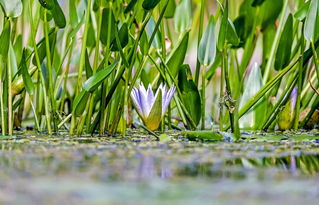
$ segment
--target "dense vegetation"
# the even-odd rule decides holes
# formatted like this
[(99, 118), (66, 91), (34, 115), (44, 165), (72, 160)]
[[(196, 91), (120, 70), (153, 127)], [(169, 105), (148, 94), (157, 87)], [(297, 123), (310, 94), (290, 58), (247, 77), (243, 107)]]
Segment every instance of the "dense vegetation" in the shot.
[[(12, 134), (15, 128), (29, 127), (50, 133), (66, 130), (71, 134), (98, 133), (120, 133), (125, 135), (127, 127), (142, 127), (150, 130), (163, 129), (219, 129), (223, 131), (230, 130), (239, 138), (240, 129), (261, 130), (313, 128), (317, 124), (319, 99), (317, 88), (319, 77), (318, 41), (319, 37), (319, 0), (254, 0), (234, 1), (222, 0), (218, 1), (198, 0), (69, 0), (64, 2), (55, 0), (0, 0), (2, 8), (1, 18), (0, 55), (0, 100), (1, 114), (0, 118), (2, 134)], [(131, 101), (132, 91), (136, 93), (151, 86), (147, 93), (153, 97), (146, 113), (142, 106), (138, 107), (139, 100)], [(138, 110), (139, 118), (134, 110)]]

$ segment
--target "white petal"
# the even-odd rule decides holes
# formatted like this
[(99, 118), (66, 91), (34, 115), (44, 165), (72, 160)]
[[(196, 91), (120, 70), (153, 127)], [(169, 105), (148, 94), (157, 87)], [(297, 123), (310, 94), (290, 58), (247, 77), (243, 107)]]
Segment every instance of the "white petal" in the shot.
[(152, 107), (155, 99), (153, 91), (150, 85), (149, 84), (147, 91), (147, 101), (150, 106), (151, 107)]
[(141, 106), (141, 101), (139, 95), (139, 90), (137, 88), (133, 88), (132, 92), (131, 93), (131, 97), (134, 105), (136, 109), (136, 110), (141, 117), (143, 118), (144, 116), (143, 110)]
[(162, 103), (162, 115), (164, 115), (164, 113), (165, 113), (172, 98), (174, 94), (176, 89), (174, 85), (173, 87), (170, 88), (165, 97), (165, 98)]
[(139, 90), (140, 91), (139, 94), (141, 106), (145, 117), (147, 117), (149, 114), (151, 109), (151, 105), (148, 103), (147, 98), (147, 92), (144, 86), (142, 85), (144, 84), (141, 84)]

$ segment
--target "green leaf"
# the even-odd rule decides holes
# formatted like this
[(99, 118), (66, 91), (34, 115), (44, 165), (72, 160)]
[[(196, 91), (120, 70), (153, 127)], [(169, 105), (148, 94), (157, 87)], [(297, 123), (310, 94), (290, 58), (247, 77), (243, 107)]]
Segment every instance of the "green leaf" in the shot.
[(17, 73), (18, 69), (16, 58), (14, 50), (10, 41), (9, 50), (9, 59), (11, 66), (12, 76), (13, 76)]
[(115, 62), (106, 68), (101, 70), (89, 78), (83, 85), (83, 89), (87, 91), (87, 92), (91, 92), (95, 90), (104, 80), (104, 79), (108, 77), (116, 67), (118, 63), (118, 61), (115, 61)]
[[(270, 25), (274, 24), (281, 12), (283, 7), (284, 0), (265, 0), (260, 9), (260, 14), (259, 14), (262, 20), (261, 22), (262, 28), (263, 29), (264, 29)], [(252, 16), (248, 16), (246, 17), (253, 19), (251, 20), (255, 19), (251, 17)]]
[(312, 0), (309, 7), (305, 23), (304, 30), (304, 34), (305, 38), (309, 41), (313, 41), (314, 42), (317, 34), (316, 31), (317, 31), (319, 26), (318, 25), (319, 21), (318, 16), (318, 0)]
[(22, 13), (23, 5), (21, 0), (0, 0), (0, 4), (6, 16), (9, 17), (15, 18), (20, 16)]
[(285, 25), (281, 34), (281, 37), (278, 45), (278, 49), (276, 54), (275, 63), (275, 69), (278, 70), (279, 70), (285, 67), (289, 64), (290, 60), (292, 44), (293, 40), (293, 18), (291, 14), (290, 14), (287, 19)]
[(31, 78), (30, 74), (29, 74), (26, 62), (27, 62), (25, 53), (26, 51), (24, 50), (22, 55), (21, 64), (21, 68), (23, 80), (24, 84), (25, 84), (26, 90), (30, 96), (31, 95), (32, 95), (34, 91), (34, 85)]
[[(256, 93), (263, 87), (261, 70), (257, 63), (255, 63), (251, 69), (245, 81), (244, 86), (244, 91), (242, 96), (240, 100), (239, 108), (241, 109), (249, 100), (253, 98)], [(241, 118), (239, 122), (241, 128), (253, 128), (256, 124), (257, 113), (255, 109), (255, 107), (253, 107), (242, 117)]]
[(173, 77), (176, 77), (178, 73), (180, 65), (182, 65), (184, 61), (186, 54), (188, 46), (189, 32), (186, 32), (183, 37), (179, 44), (175, 48), (172, 52), (170, 56), (168, 58), (167, 65), (171, 72)]
[(79, 20), (78, 17), (76, 7), (75, 0), (69, 0), (69, 15), (70, 23), (74, 29), (77, 25)]
[(1, 54), (4, 59), (5, 59), (8, 54), (10, 39), (10, 21), (6, 21), (5, 26), (4, 24), (4, 28), (0, 37), (0, 56)]
[(54, 6), (54, 0), (39, 0), (39, 1), (42, 6), (43, 7), (49, 10), (52, 10)]
[(206, 67), (212, 65), (215, 59), (216, 53), (216, 44), (215, 27), (214, 18), (215, 17), (211, 16), (209, 23), (203, 36), (202, 37), (198, 50), (198, 59), (200, 63)]
[(90, 18), (89, 22), (88, 31), (87, 43), (87, 47), (91, 48), (95, 47), (96, 43), (96, 33), (93, 26), (92, 20)]
[(240, 40), (237, 34), (235, 27), (233, 23), (229, 18), (228, 20), (228, 24), (226, 36), (227, 42), (231, 44), (233, 46), (238, 46), (240, 42)]
[(87, 51), (86, 49), (85, 58), (85, 65), (86, 73), (86, 77), (89, 78), (92, 76), (93, 72), (92, 68), (90, 64), (89, 56)]
[(13, 44), (14, 51), (16, 55), (17, 62), (21, 62), (22, 55), (23, 51), (23, 41), (22, 37), (23, 37), (21, 33), (16, 39), (14, 45)]
[[(109, 43), (111, 43), (111, 40), (114, 39), (115, 31), (115, 19), (112, 10), (108, 9), (110, 8), (104, 8), (102, 14), (102, 24), (101, 28), (103, 28), (101, 31), (100, 39), (103, 44), (106, 45), (109, 38)], [(110, 27), (110, 32), (108, 32), (108, 28)]]
[(192, 141), (202, 140), (207, 141), (222, 141), (224, 139), (222, 135), (216, 132), (210, 131), (183, 131), (181, 134), (188, 139)]
[[(149, 38), (151, 38), (151, 37), (153, 33), (154, 31), (155, 33), (156, 23), (153, 17), (152, 16), (149, 20), (148, 24), (147, 22), (146, 31), (148, 32), (146, 32)], [(158, 31), (157, 29), (155, 36), (151, 45), (155, 48), (158, 49), (160, 49), (160, 44), (161, 40), (160, 35), (161, 37), (159, 29)], [(144, 31), (143, 33), (145, 33)]]
[(303, 21), (306, 17), (309, 9), (310, 3), (312, 1), (310, 1), (303, 3), (303, 4), (294, 15), (294, 17), (300, 21)]
[(65, 16), (62, 9), (61, 8), (58, 2), (56, 1), (58, 0), (54, 0), (54, 6), (51, 12), (55, 23), (57, 27), (61, 28), (65, 28), (66, 24), (66, 21)]
[(182, 65), (179, 70), (178, 81), (178, 86), (181, 92), (181, 97), (182, 101), (191, 117), (194, 123), (197, 125), (199, 124), (201, 117), (201, 105), (197, 103), (201, 101), (201, 100), (199, 92), (197, 87), (193, 80), (191, 78), (191, 73), (189, 65)]
[(88, 99), (90, 95), (91, 94), (84, 90), (82, 90), (76, 97), (74, 100), (72, 109), (72, 113), (76, 116), (80, 116), (83, 112), (88, 102)]
[(182, 33), (190, 28), (192, 19), (192, 9), (191, 0), (181, 0), (180, 4), (176, 7), (175, 15), (174, 16), (174, 22), (175, 30), (180, 33)]
[[(173, 18), (176, 10), (176, 4), (175, 0), (167, 0), (169, 1), (164, 16), (166, 18)], [(163, 2), (163, 8), (164, 6), (165, 1), (161, 1)]]
[(128, 13), (133, 10), (133, 9), (137, 2), (137, 0), (131, 0), (127, 7), (125, 8), (124, 12), (125, 14)]
[(259, 6), (263, 4), (265, 0), (254, 0), (252, 4), (253, 7)]
[[(124, 47), (128, 44), (129, 36), (128, 31), (128, 27), (126, 23), (124, 23), (118, 33), (119, 41), (120, 39), (120, 44), (122, 48), (126, 48)], [(116, 39), (115, 38), (112, 40), (111, 47), (111, 51), (119, 51), (119, 49), (116, 43)]]
[(224, 48), (225, 43), (226, 39), (227, 32), (228, 26), (228, 4), (226, 0), (226, 6), (224, 10), (223, 11), (223, 16), (222, 16), (220, 28), (219, 33), (217, 45), (218, 50), (222, 51)]
[[(46, 55), (46, 47), (44, 38), (42, 38), (40, 42), (37, 44), (38, 48), (38, 52), (40, 63), (41, 65), (43, 61), (47, 56)], [(49, 33), (49, 43), (51, 48), (55, 48), (57, 33), (54, 28), (52, 28)], [(32, 61), (33, 66), (34, 65), (37, 65), (35, 56)]]
[[(148, 51), (148, 40), (146, 32), (143, 32), (143, 33), (139, 42), (139, 46), (142, 54), (145, 55), (147, 55)], [(153, 42), (154, 44), (154, 41)]]
[(157, 5), (160, 1), (161, 0), (144, 0), (142, 6), (145, 10), (150, 10), (156, 7)]

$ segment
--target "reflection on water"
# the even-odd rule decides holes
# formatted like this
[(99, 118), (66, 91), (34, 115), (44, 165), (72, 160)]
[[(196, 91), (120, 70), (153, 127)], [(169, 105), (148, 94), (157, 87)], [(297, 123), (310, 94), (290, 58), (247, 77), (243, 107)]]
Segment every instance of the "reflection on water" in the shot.
[(54, 138), (32, 137), (1, 139), (0, 154), (0, 201), (5, 203), (24, 204), (74, 204), (190, 204), (207, 203), (228, 204), (243, 200), (247, 204), (268, 204), (273, 202), (284, 201), (291, 204), (310, 203), (318, 199), (319, 187), (317, 183), (319, 168), (319, 151), (317, 143), (313, 141), (304, 141), (298, 142), (290, 141), (272, 142), (244, 142), (236, 144), (226, 143), (215, 143), (207, 144), (182, 140), (163, 144), (151, 141), (147, 138), (129, 139), (99, 138), (76, 138), (60, 137)]

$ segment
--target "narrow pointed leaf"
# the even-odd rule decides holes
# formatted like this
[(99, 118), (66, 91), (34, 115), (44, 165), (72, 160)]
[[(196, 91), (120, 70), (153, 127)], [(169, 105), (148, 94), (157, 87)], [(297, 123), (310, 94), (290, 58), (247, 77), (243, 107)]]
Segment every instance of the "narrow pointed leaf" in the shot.
[(306, 18), (308, 10), (309, 10), (310, 2), (312, 1), (307, 1), (309, 2), (305, 2), (294, 15), (294, 18), (299, 19), (297, 20), (302, 21)]
[(292, 44), (293, 40), (293, 18), (291, 14), (290, 14), (286, 21), (285, 25), (281, 34), (281, 37), (279, 42), (278, 49), (276, 54), (275, 63), (275, 69), (278, 70), (279, 70), (285, 67), (289, 64), (291, 53)]
[(181, 98), (193, 121), (196, 125), (198, 125), (200, 121), (201, 117), (201, 105), (197, 103), (201, 100), (198, 88), (197, 87), (193, 80), (191, 79), (190, 68), (188, 65), (182, 65), (180, 68), (178, 78), (178, 86), (181, 92)]
[[(253, 98), (256, 93), (261, 89), (263, 85), (262, 82), (262, 76), (260, 67), (259, 67), (256, 62), (251, 69), (244, 84), (244, 92), (240, 100), (239, 108), (241, 109), (249, 100)], [(251, 108), (243, 117), (242, 116), (239, 123), (241, 128), (253, 128), (256, 124), (256, 117), (257, 113), (255, 109), (255, 107)]]
[(32, 95), (34, 91), (34, 85), (31, 78), (30, 74), (29, 74), (26, 62), (26, 57), (25, 52), (24, 50), (23, 55), (21, 61), (21, 67), (22, 75), (26, 90), (30, 96), (31, 95)]
[(309, 41), (314, 41), (315, 39), (315, 34), (316, 36), (315, 30), (316, 32), (316, 27), (318, 27), (318, 0), (312, 0), (309, 7), (305, 23), (304, 30), (304, 34), (305, 38)]
[(101, 70), (89, 78), (83, 85), (83, 89), (89, 92), (91, 92), (95, 90), (104, 80), (104, 79), (108, 77), (116, 67), (118, 63), (118, 61), (115, 61), (115, 62), (106, 68)]
[(175, 30), (180, 33), (182, 33), (187, 30), (188, 30), (191, 25), (192, 17), (192, 11), (191, 0), (181, 0), (180, 4), (176, 7), (176, 9), (174, 17), (174, 22)]
[[(124, 48), (128, 43), (129, 36), (128, 31), (128, 27), (126, 23), (124, 23), (118, 33), (118, 35), (120, 42), (121, 47)], [(114, 38), (111, 44), (112, 45), (111, 50), (112, 51), (119, 51), (119, 49), (116, 43), (116, 39)]]
[(198, 58), (200, 63), (205, 66), (211, 66), (213, 63), (215, 59), (216, 53), (216, 43), (215, 28), (214, 17), (212, 16), (209, 21), (209, 23), (204, 34), (201, 39), (198, 51)]
[(150, 10), (156, 7), (157, 5), (160, 1), (161, 0), (144, 0), (142, 5), (145, 10)]
[[(108, 9), (110, 8), (104, 8), (102, 14), (102, 24), (101, 28), (104, 28), (101, 30), (101, 34), (100, 39), (103, 44), (106, 45), (109, 38), (109, 42), (110, 44), (113, 38), (114, 40), (115, 28), (115, 19), (112, 10)], [(110, 27), (110, 32), (108, 32), (108, 28)]]
[(62, 9), (61, 8), (58, 2), (56, 1), (58, 0), (54, 0), (54, 6), (51, 12), (52, 12), (52, 15), (54, 19), (54, 21), (57, 27), (61, 28), (65, 28), (66, 24), (66, 19)]
[(85, 108), (88, 101), (88, 100), (90, 93), (84, 90), (82, 90), (76, 97), (74, 100), (72, 109), (72, 113), (76, 116), (80, 116), (83, 112)]
[(186, 54), (188, 46), (189, 32), (186, 32), (184, 36), (180, 42), (180, 44), (173, 50), (171, 55), (169, 57), (167, 63), (167, 65), (171, 72), (173, 77), (175, 77), (177, 76), (180, 65), (182, 65), (184, 61)]
[(4, 57), (5, 59), (8, 54), (10, 38), (10, 21), (7, 21), (5, 25), (4, 24), (4, 28), (0, 37), (0, 55), (2, 55), (3, 59)]

